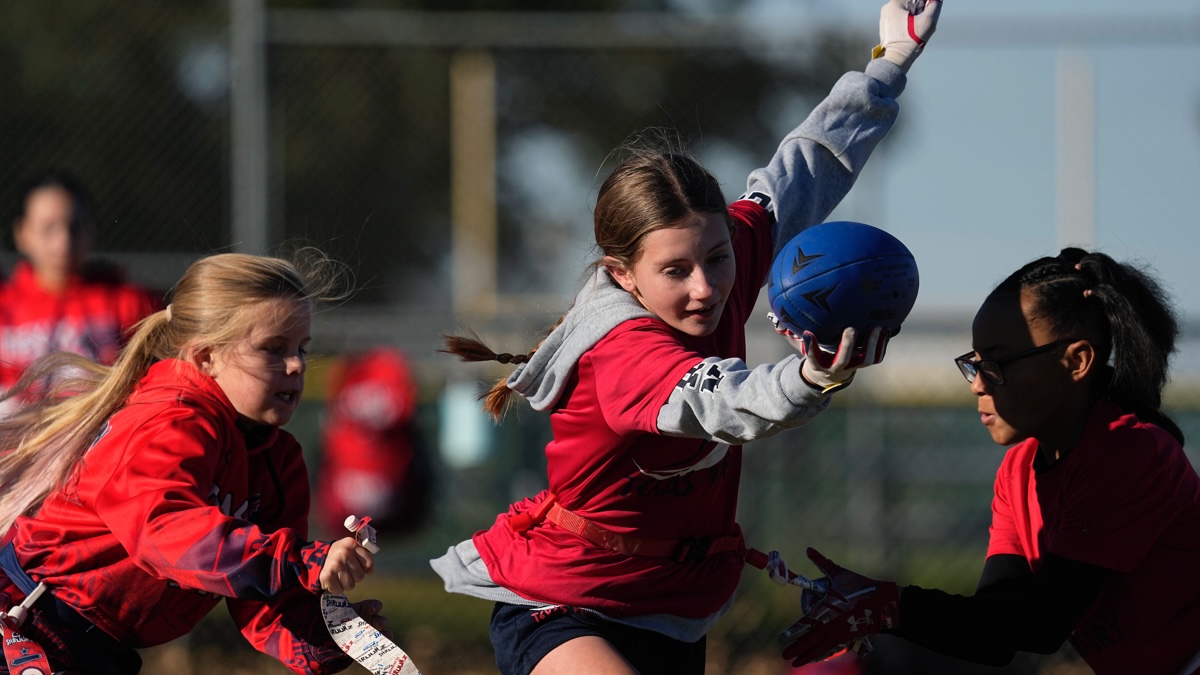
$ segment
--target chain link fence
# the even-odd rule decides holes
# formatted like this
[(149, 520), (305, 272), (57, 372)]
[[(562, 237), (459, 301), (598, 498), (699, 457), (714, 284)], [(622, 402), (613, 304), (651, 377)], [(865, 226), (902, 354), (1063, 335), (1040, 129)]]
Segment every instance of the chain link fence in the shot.
[(126, 264), (135, 280), (155, 288), (167, 289), (196, 254), (229, 247), (228, 91), (225, 8), (216, 2), (174, 7), (138, 0), (126, 3), (6, 3), (0, 10), (0, 76), (5, 102), (0, 113), (0, 143), (6, 159), (0, 165), (0, 207), (11, 252), (10, 224), (16, 212), (18, 187), (31, 176), (51, 167), (76, 173), (97, 201), (98, 249), (103, 256)]
[[(488, 603), (444, 594), (426, 561), (492, 521), (511, 502), (544, 487), (545, 417), (523, 408), (497, 428), (483, 417), (473, 396), (505, 370), (461, 367), (437, 354), (440, 333), (471, 326), (505, 351), (524, 351), (564, 311), (589, 255), (589, 207), (609, 153), (637, 128), (672, 128), (723, 181), (731, 200), (752, 169), (845, 70), (859, 67), (872, 36), (850, 30), (812, 31), (807, 39), (750, 45), (712, 30), (691, 36), (677, 26), (635, 40), (639, 17), (598, 20), (596, 31), (579, 32), (549, 15), (525, 15), (523, 33), (500, 13), (456, 21), (439, 15), (269, 10), (265, 37), (269, 211), (273, 243), (310, 241), (355, 271), (357, 294), (319, 317), (317, 341), (326, 357), (384, 343), (401, 349), (413, 360), (420, 386), (419, 431), (435, 470), (436, 507), (422, 531), (385, 543), (379, 571), (363, 591), (384, 598), (402, 644), (427, 673), (494, 673), (487, 637)], [(100, 226), (98, 254), (126, 265), (133, 279), (164, 292), (198, 255), (240, 248), (231, 226), (229, 5), (222, 2), (172, 4), (127, 0), (120, 3), (12, 2), (0, 6), (0, 148), (0, 206), (10, 224), (19, 182), (44, 167), (63, 167), (79, 175), (96, 195)], [(808, 568), (802, 552), (810, 544), (863, 573), (970, 594), (986, 552), (992, 481), (1003, 453), (979, 427), (970, 395), (949, 359), (969, 346), (969, 315), (913, 318), (877, 372), (868, 372), (812, 425), (746, 447), (740, 520), (752, 545), (779, 549), (795, 568)], [(748, 571), (733, 610), (710, 637), (710, 672), (783, 673), (774, 635), (797, 617), (797, 596)], [(478, 162), (495, 168), (495, 243), (482, 265), (492, 283), (464, 289), (455, 258), (456, 206), (481, 196), (455, 187), (457, 123), (491, 129), (495, 151)], [(274, 672), (279, 668), (248, 651), (217, 616), (186, 639), (147, 652), (147, 673)], [(1200, 438), (1200, 333), (1190, 331), (1168, 405), (1188, 437)], [(971, 673), (975, 670), (883, 638), (867, 664), (870, 673)], [(319, 472), (325, 358), (317, 357), (301, 412), (291, 426)], [(1054, 657), (1020, 657), (1005, 673), (1086, 672), (1068, 648)], [(751, 363), (780, 359), (786, 352), (765, 322), (750, 329)], [(457, 86), (490, 85), (495, 112), (455, 109)], [(496, 295), (476, 312), (462, 299), (490, 292)]]

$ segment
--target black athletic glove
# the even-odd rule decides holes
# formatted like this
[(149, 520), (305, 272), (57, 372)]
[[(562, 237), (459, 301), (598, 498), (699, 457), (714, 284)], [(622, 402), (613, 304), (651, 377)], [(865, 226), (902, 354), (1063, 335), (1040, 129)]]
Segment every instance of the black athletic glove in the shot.
[(808, 548), (807, 555), (827, 577), (816, 581), (828, 589), (824, 594), (813, 597), (804, 605), (805, 613), (799, 620), (780, 635), (784, 658), (792, 660), (795, 666), (825, 659), (852, 645), (861, 648), (867, 644), (863, 640), (885, 628), (895, 628), (899, 622), (899, 590), (895, 582), (881, 582), (845, 569), (834, 563), (812, 548)]

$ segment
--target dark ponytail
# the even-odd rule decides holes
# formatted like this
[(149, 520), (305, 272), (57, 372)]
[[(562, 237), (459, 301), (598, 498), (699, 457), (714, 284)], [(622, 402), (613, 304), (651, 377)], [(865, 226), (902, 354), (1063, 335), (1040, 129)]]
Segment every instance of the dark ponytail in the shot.
[(1100, 375), (1097, 381), (1102, 393), (1119, 406), (1144, 420), (1161, 426), (1183, 444), (1184, 436), (1176, 424), (1161, 411), (1162, 392), (1168, 377), (1168, 366), (1180, 332), (1178, 321), (1167, 294), (1154, 278), (1130, 265), (1121, 263), (1102, 253), (1089, 253), (1079, 248), (1066, 248), (1057, 256), (1035, 260), (1011, 275), (993, 291), (991, 295), (1028, 293), (1033, 302), (1033, 314), (1046, 321), (1053, 336), (1064, 338), (1088, 336), (1097, 352)]

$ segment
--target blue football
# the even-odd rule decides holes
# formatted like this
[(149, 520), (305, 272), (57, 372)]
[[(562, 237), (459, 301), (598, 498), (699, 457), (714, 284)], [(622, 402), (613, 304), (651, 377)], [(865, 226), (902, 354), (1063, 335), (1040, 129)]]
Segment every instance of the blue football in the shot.
[(805, 331), (813, 332), (820, 344), (836, 347), (845, 328), (854, 327), (861, 332), (880, 325), (895, 335), (915, 303), (919, 286), (919, 274), (914, 256), (898, 238), (876, 227), (850, 221), (832, 221), (808, 228), (786, 243), (773, 262), (768, 278), (768, 297), (771, 308), (783, 326), (798, 335)]

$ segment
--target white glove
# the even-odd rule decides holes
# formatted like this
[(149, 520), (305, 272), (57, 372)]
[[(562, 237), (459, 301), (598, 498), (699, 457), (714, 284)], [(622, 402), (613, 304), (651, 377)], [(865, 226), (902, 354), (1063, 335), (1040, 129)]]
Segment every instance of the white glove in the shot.
[(887, 4), (883, 5), (880, 16), (880, 43), (873, 52), (873, 58), (881, 57), (894, 63), (907, 72), (911, 65), (935, 31), (942, 4), (941, 0), (888, 0)]
[(787, 339), (788, 344), (805, 356), (801, 366), (802, 377), (809, 383), (827, 393), (843, 388), (849, 384), (858, 368), (874, 365), (883, 360), (890, 334), (878, 326), (871, 328), (861, 350), (857, 348), (857, 331), (851, 326), (844, 330), (840, 344), (833, 353), (819, 345), (814, 334), (806, 331), (798, 337), (788, 329), (780, 327), (778, 319), (773, 313), (767, 313), (776, 332)]

